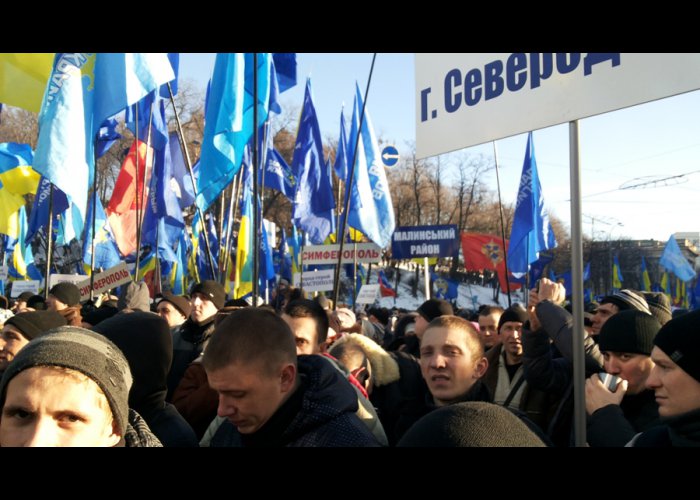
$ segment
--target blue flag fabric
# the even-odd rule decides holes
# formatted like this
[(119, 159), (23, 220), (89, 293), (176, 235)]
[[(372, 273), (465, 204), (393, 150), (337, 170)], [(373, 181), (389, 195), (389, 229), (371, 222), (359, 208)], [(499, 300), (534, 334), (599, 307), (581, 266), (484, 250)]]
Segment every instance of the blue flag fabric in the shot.
[[(49, 196), (51, 183), (48, 179), (42, 176), (39, 183), (29, 219), (24, 243), (29, 244), (33, 239), (37, 232), (48, 224), (48, 216)], [(54, 215), (53, 227), (57, 229), (58, 225), (57, 216), (68, 209), (69, 204), (65, 194), (54, 186), (53, 193), (53, 217)]]
[(333, 226), (335, 202), (332, 191), (332, 182), (327, 168), (324, 164), (323, 148), (320, 130), (311, 92), (311, 79), (307, 79), (304, 99), (292, 165), (292, 169), (298, 180), (296, 193), (294, 198), (293, 221), (296, 226), (305, 231), (313, 244), (322, 244), (328, 235), (333, 232)]
[(279, 191), (291, 201), (293, 202), (296, 190), (297, 182), (291, 167), (286, 162), (280, 153), (275, 149), (269, 149), (266, 161), (266, 166), (264, 180), (264, 186)]
[(347, 136), (344, 117), (342, 108), (341, 110), (340, 117), (340, 129), (338, 143), (335, 160), (333, 168), (338, 178), (342, 180), (347, 180), (348, 176), (348, 166), (352, 160), (348, 158), (348, 153)]
[(274, 53), (273, 58), (277, 76), (279, 92), (282, 93), (293, 87), (297, 84), (297, 68), (296, 53)]
[[(185, 226), (182, 212), (175, 193), (172, 188), (172, 175), (171, 148), (167, 142), (160, 150), (156, 150), (153, 169), (142, 231), (142, 243), (150, 245), (154, 248), (158, 248), (159, 257), (173, 263), (177, 258), (174, 249)], [(164, 101), (161, 99), (158, 112), (163, 120), (165, 116)]]
[(150, 126), (150, 138), (149, 145), (156, 150), (161, 150), (168, 146), (168, 129), (164, 112), (161, 113), (161, 109), (164, 109), (164, 101), (156, 96), (155, 90), (136, 103), (126, 109), (125, 120), (126, 127), (136, 136), (136, 121), (137, 117), (139, 126), (138, 137), (141, 142), (147, 142), (149, 135), (149, 124)]
[[(244, 149), (253, 134), (254, 89), (253, 84), (254, 61), (253, 54), (231, 53), (218, 53), (216, 60), (209, 95), (209, 100), (205, 115), (205, 127), (200, 160), (204, 167), (199, 175), (197, 204), (202, 210), (206, 210), (221, 192), (231, 181), (240, 168)], [(260, 124), (267, 119), (270, 93), (270, 54), (258, 54), (258, 118)]]
[(109, 150), (116, 141), (122, 137), (116, 130), (118, 123), (117, 118), (109, 118), (102, 123), (98, 132), (96, 144), (96, 149), (97, 157), (100, 158)]
[(509, 271), (517, 276), (527, 273), (530, 264), (537, 261), (540, 251), (556, 248), (557, 244), (549, 219), (544, 207), (544, 200), (537, 170), (532, 132), (530, 132), (521, 177), (509, 246), (507, 259)]
[(435, 299), (436, 298), (449, 300), (458, 298), (458, 283), (452, 280), (440, 276), (434, 273), (431, 273), (431, 277), (433, 285)]
[(351, 128), (348, 143), (348, 151), (353, 151), (357, 143), (357, 158), (350, 174), (354, 171), (355, 180), (352, 192), (347, 194), (352, 197), (348, 216), (349, 225), (365, 234), (369, 239), (383, 248), (389, 244), (395, 228), (395, 220), (392, 202), (387, 179), (381, 160), (378, 145), (369, 114), (366, 108), (361, 134), (358, 134), (363, 101), (359, 88), (356, 83), (356, 91)]
[(172, 68), (165, 54), (102, 53), (57, 53), (39, 116), (39, 134), (33, 168), (53, 182), (78, 208), (83, 219), (86, 209), (88, 188), (93, 184), (94, 141), (102, 122), (139, 100), (160, 85), (174, 78)]
[[(175, 79), (170, 82), (173, 96), (177, 95), (178, 89), (179, 60), (179, 53), (168, 53), (167, 56), (173, 70), (175, 77)], [(160, 97), (166, 99), (170, 99), (170, 93), (168, 89), (167, 84), (160, 85), (159, 93)]]
[(546, 252), (542, 252), (539, 257), (538, 260), (530, 265), (528, 283), (526, 283), (526, 275), (522, 275), (521, 277), (510, 276), (510, 281), (516, 283), (520, 283), (524, 285), (529, 285), (530, 288), (534, 287), (536, 281), (542, 277), (544, 273), (544, 269), (554, 258), (553, 254)]
[(692, 266), (691, 266), (683, 255), (677, 242), (672, 234), (665, 247), (659, 262), (659, 264), (675, 274), (680, 279), (685, 282), (692, 280), (695, 276), (695, 273)]
[[(179, 205), (183, 209), (191, 206), (195, 201), (194, 193), (192, 183), (179, 140), (178, 133), (171, 133), (169, 136), (172, 176), (176, 182), (178, 187), (176, 194), (179, 201)], [(199, 160), (192, 167), (195, 183), (199, 173)]]
[(284, 228), (281, 228), (281, 239), (279, 248), (280, 258), (280, 266), (279, 273), (281, 278), (286, 279), (290, 284), (292, 281), (292, 258), (290, 250), (287, 243), (286, 232)]
[[(96, 201), (95, 240), (95, 254), (94, 265), (96, 269), (102, 268), (107, 269), (119, 264), (121, 260), (119, 252), (110, 230), (106, 215), (99, 197)], [(92, 224), (92, 203), (89, 203), (87, 216), (85, 224), (85, 237), (83, 240), (83, 263), (89, 267), (91, 260)]]

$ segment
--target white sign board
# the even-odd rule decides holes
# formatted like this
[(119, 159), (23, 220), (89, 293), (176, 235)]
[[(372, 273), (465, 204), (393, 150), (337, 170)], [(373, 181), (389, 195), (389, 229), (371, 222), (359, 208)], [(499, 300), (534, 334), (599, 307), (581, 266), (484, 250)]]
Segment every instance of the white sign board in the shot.
[(18, 280), (13, 282), (12, 281), (11, 298), (16, 298), (21, 294), (25, 292), (31, 292), (37, 295), (39, 291), (40, 281), (36, 280)]
[[(95, 274), (93, 288), (95, 295), (99, 294), (122, 284), (127, 283), (132, 279), (126, 263), (123, 262), (101, 273)], [(90, 293), (90, 277), (77, 285), (80, 290), (81, 301), (89, 299)]]
[[(304, 265), (337, 264), (340, 245), (336, 244), (333, 245), (322, 245), (304, 246), (302, 249), (302, 261)], [(357, 251), (357, 263), (378, 263), (381, 259), (381, 248), (374, 243), (356, 243)], [(343, 246), (343, 256), (342, 263), (354, 263), (355, 244), (350, 243)]]
[[(304, 272), (303, 275), (303, 283), (301, 287), (305, 292), (324, 291), (333, 290), (334, 276), (335, 271), (332, 269), (327, 270), (323, 270)], [(295, 273), (296, 282), (294, 286), (299, 286), (299, 277), (300, 273)]]
[(508, 53), (502, 54), (415, 54), (416, 84), (416, 154), (420, 159), (542, 128), (686, 92), (700, 88), (700, 54), (578, 53)]
[(380, 286), (379, 284), (364, 284), (360, 290), (357, 296), (356, 303), (361, 304), (369, 304), (374, 303), (379, 292)]
[(7, 282), (8, 272), (8, 266), (0, 266), (0, 281), (2, 281)]
[(64, 274), (50, 274), (49, 279), (49, 290), (55, 285), (59, 283), (66, 282), (72, 283), (77, 285), (85, 280), (85, 275), (70, 274), (72, 275)]

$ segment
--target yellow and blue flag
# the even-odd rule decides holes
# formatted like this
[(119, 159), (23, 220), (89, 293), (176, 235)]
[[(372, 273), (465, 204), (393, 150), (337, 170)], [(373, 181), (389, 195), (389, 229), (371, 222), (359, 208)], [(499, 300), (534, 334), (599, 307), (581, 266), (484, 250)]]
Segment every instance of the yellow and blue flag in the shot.
[(651, 291), (651, 283), (649, 274), (648, 270), (644, 256), (642, 256), (641, 264), (642, 284), (642, 291)]
[(624, 280), (622, 275), (619, 262), (617, 254), (614, 257), (613, 267), (612, 284), (613, 289), (622, 289), (622, 283)]

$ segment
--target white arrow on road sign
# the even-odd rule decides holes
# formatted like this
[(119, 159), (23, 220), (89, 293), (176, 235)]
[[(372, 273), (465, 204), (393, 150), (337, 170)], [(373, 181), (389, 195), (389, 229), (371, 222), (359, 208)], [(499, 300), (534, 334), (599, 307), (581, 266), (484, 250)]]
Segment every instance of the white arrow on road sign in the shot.
[(397, 164), (400, 156), (397, 149), (393, 146), (386, 146), (382, 151), (381, 155), (383, 163), (387, 167), (391, 167)]

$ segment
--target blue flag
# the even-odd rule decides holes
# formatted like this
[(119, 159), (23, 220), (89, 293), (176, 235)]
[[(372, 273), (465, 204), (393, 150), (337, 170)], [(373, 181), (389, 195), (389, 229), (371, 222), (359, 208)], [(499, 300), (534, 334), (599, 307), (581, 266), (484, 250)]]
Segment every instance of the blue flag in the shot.
[[(192, 180), (186, 165), (182, 150), (177, 133), (171, 133), (169, 136), (172, 176), (177, 184), (177, 188), (176, 195), (179, 201), (179, 204), (182, 209), (189, 207), (195, 202)], [(196, 181), (199, 171), (199, 160), (192, 167), (193, 173)]]
[(532, 132), (528, 136), (527, 148), (521, 177), (507, 258), (509, 271), (516, 276), (521, 276), (528, 272), (530, 264), (538, 260), (540, 251), (556, 248), (557, 244), (549, 221), (549, 217), (545, 211), (542, 190), (537, 170)]
[(138, 117), (138, 137), (140, 141), (145, 142), (149, 139), (149, 125), (150, 127), (150, 141), (147, 143), (156, 150), (161, 150), (168, 145), (168, 129), (164, 111), (161, 114), (161, 109), (164, 109), (164, 101), (156, 97), (156, 91), (153, 91), (136, 103), (126, 109), (125, 122), (126, 127), (136, 136), (136, 120)]
[[(29, 244), (33, 239), (37, 232), (48, 224), (48, 216), (49, 196), (51, 183), (48, 179), (42, 176), (39, 183), (29, 219), (24, 243)], [(53, 193), (53, 214), (54, 218), (53, 225), (55, 230), (58, 226), (58, 221), (57, 216), (68, 209), (69, 204), (65, 194), (54, 186)]]
[(356, 92), (350, 133), (348, 143), (348, 151), (353, 151), (357, 144), (357, 155), (355, 163), (349, 174), (355, 177), (352, 192), (346, 194), (351, 196), (351, 202), (348, 217), (349, 225), (365, 234), (369, 239), (381, 247), (386, 247), (390, 242), (395, 226), (395, 220), (392, 202), (387, 179), (381, 160), (378, 145), (369, 114), (366, 108), (361, 134), (358, 134), (363, 101), (359, 88), (356, 83)]
[(352, 159), (348, 159), (348, 153), (347, 138), (344, 115), (341, 108), (340, 121), (340, 129), (338, 143), (334, 165), (333, 167), (335, 172), (339, 179), (344, 180), (348, 179), (348, 166)]
[(291, 201), (293, 201), (297, 185), (297, 181), (291, 168), (286, 162), (280, 153), (275, 149), (271, 147), (267, 151), (266, 164), (264, 176), (264, 187), (279, 191)]
[(659, 264), (675, 274), (680, 279), (685, 282), (689, 281), (695, 277), (695, 273), (692, 266), (688, 262), (686, 258), (684, 257), (676, 240), (672, 235), (669, 239), (665, 247), (659, 262)]
[(109, 150), (116, 141), (122, 137), (116, 130), (118, 123), (117, 118), (109, 118), (102, 123), (99, 129), (97, 137), (96, 148), (97, 157), (100, 158)]
[[(172, 183), (173, 176), (172, 172), (171, 151), (170, 145), (166, 142), (160, 150), (156, 150), (152, 175), (142, 230), (142, 243), (150, 245), (154, 248), (158, 248), (159, 257), (173, 263), (177, 258), (174, 249), (185, 226), (181, 210), (176, 194), (173, 190)], [(161, 99), (158, 113), (164, 121), (165, 116), (164, 101)]]
[(276, 70), (278, 83), (279, 92), (282, 93), (293, 87), (297, 84), (297, 68), (296, 53), (274, 53), (273, 55), (274, 65)]
[(280, 277), (287, 280), (288, 282), (292, 283), (292, 259), (291, 252), (289, 248), (287, 243), (286, 232), (282, 226), (281, 231), (281, 239), (279, 248), (280, 260), (280, 267), (279, 271)]
[[(111, 233), (105, 212), (99, 197), (96, 201), (95, 240), (95, 254), (94, 265), (96, 269), (102, 268), (107, 269), (113, 267), (121, 262), (121, 258), (118, 249)], [(92, 241), (92, 203), (89, 203), (87, 216), (85, 224), (85, 237), (83, 240), (83, 262), (88, 269), (91, 263)]]
[(93, 53), (57, 53), (39, 116), (39, 134), (33, 168), (52, 182), (78, 207), (82, 219), (86, 210), (88, 188), (93, 184), (94, 144), (99, 128), (104, 121), (140, 99), (160, 85), (175, 78), (172, 69), (165, 54)]
[[(175, 77), (175, 79), (170, 82), (173, 96), (177, 95), (178, 89), (179, 60), (179, 53), (168, 53), (167, 55), (168, 59), (171, 64)], [(170, 93), (168, 89), (167, 84), (160, 85), (159, 93), (160, 97), (166, 99), (170, 99)]]
[[(232, 53), (218, 53), (216, 60), (209, 95), (209, 100), (205, 115), (205, 127), (200, 160), (204, 167), (199, 175), (197, 205), (205, 211), (231, 181), (240, 168), (245, 146), (253, 135), (254, 86), (253, 82), (254, 62), (253, 54)], [(260, 54), (258, 58), (258, 119), (261, 124), (267, 119), (270, 93), (270, 54)]]
[(450, 299), (458, 299), (458, 283), (452, 280), (440, 276), (434, 273), (431, 273), (431, 277), (433, 285), (434, 293), (435, 298), (451, 300)]
[(335, 201), (333, 196), (331, 178), (327, 168), (324, 164), (323, 148), (318, 121), (311, 93), (311, 79), (307, 79), (304, 101), (293, 158), (292, 169), (296, 176), (298, 181), (296, 193), (294, 198), (293, 223), (306, 232), (312, 244), (322, 244), (328, 235), (333, 232), (333, 228)]

